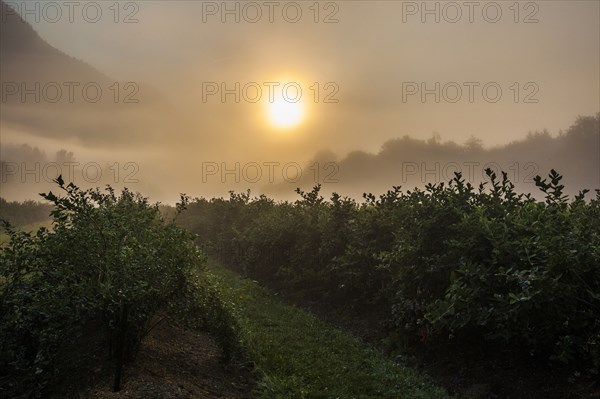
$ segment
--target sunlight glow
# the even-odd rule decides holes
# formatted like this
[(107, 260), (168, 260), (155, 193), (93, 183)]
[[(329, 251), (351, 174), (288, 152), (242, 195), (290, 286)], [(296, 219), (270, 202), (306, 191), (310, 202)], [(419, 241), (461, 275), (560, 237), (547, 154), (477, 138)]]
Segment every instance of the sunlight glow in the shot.
[(285, 129), (294, 127), (301, 123), (304, 118), (304, 108), (301, 102), (292, 103), (281, 98), (267, 104), (267, 115), (270, 122), (275, 128)]

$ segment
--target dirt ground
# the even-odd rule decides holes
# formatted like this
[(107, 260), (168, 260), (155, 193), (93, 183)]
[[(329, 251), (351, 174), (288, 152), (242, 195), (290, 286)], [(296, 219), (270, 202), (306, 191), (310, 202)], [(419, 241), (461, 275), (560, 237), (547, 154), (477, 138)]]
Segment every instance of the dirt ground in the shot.
[(89, 389), (79, 394), (78, 398), (93, 399), (123, 398), (132, 399), (174, 399), (207, 398), (246, 399), (254, 398), (253, 392), (255, 384), (249, 371), (237, 365), (228, 365), (221, 362), (222, 351), (212, 338), (205, 334), (189, 331), (175, 325), (171, 322), (165, 320), (152, 330), (143, 342), (135, 362), (124, 369), (123, 381), (121, 391), (115, 393), (111, 391), (112, 377), (109, 373), (102, 377)]

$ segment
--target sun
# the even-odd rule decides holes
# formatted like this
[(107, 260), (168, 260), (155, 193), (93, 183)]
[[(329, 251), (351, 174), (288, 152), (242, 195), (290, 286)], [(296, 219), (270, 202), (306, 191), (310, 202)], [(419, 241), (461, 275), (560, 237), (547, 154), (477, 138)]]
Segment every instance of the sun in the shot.
[(275, 127), (281, 129), (287, 129), (292, 128), (300, 124), (303, 120), (305, 116), (305, 111), (303, 105), (300, 101), (294, 103), (283, 98), (279, 98), (267, 104), (267, 116), (271, 124)]

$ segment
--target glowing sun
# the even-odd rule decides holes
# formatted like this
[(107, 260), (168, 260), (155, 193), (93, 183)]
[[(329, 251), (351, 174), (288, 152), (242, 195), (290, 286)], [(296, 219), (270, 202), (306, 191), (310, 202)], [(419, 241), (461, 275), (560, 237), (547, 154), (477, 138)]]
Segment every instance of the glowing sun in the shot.
[(285, 129), (295, 127), (303, 121), (305, 112), (301, 101), (295, 102), (286, 101), (288, 100), (281, 98), (268, 103), (267, 106), (267, 116), (271, 124), (276, 128)]

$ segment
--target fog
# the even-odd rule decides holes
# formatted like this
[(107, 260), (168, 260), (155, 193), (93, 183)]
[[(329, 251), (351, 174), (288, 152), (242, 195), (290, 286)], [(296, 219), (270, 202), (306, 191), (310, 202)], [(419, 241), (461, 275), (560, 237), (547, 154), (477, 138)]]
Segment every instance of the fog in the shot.
[[(48, 188), (58, 169), (81, 186), (127, 186), (156, 200), (173, 202), (182, 191), (194, 196), (227, 195), (228, 190), (247, 190), (283, 198), (293, 197), (293, 189), (323, 182), (326, 190), (359, 197), (364, 191), (383, 191), (395, 184), (407, 187), (445, 180), (459, 166), (477, 183), (486, 165), (506, 170), (522, 190), (533, 190), (530, 173), (547, 174), (551, 167), (565, 174), (565, 185), (574, 192), (581, 188), (600, 188), (600, 137), (596, 116), (600, 109), (600, 3), (587, 1), (522, 2), (512, 7), (507, 3), (482, 2), (472, 9), (464, 2), (431, 3), (426, 11), (420, 2), (353, 1), (349, 2), (231, 2), (169, 1), (102, 3), (76, 2), (71, 10), (65, 2), (3, 1), (0, 76), (2, 83), (1, 123), (2, 196), (10, 200), (33, 198)], [(294, 128), (281, 129), (269, 122), (266, 111), (269, 87), (279, 90), (287, 84), (301, 88), (304, 117)]]

